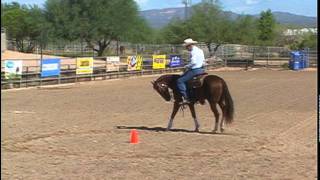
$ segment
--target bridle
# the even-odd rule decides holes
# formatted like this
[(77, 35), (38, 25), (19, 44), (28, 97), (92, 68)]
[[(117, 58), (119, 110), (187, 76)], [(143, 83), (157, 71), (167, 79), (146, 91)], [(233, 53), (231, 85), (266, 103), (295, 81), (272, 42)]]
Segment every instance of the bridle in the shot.
[[(164, 91), (168, 90), (170, 99), (171, 102), (173, 99), (173, 93), (172, 91), (167, 84), (155, 81), (154, 81), (151, 83), (155, 85), (156, 83), (156, 87), (159, 93), (162, 94), (162, 92), (166, 92)], [(167, 89), (164, 89), (165, 88)]]

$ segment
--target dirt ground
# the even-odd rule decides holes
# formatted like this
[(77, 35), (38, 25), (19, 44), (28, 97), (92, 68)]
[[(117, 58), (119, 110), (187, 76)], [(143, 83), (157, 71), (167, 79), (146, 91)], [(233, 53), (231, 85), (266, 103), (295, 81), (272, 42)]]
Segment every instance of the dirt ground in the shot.
[[(193, 179), (212, 179), (217, 180), (246, 179), (295, 179), (317, 179), (316, 131), (317, 127), (316, 71), (299, 72), (266, 70), (251, 70), (253, 71), (209, 72), (218, 75), (226, 80), (235, 104), (235, 119), (233, 124), (227, 126), (224, 134), (210, 134), (213, 127), (213, 115), (208, 104), (196, 107), (201, 126), (200, 133), (192, 132), (194, 125), (189, 111), (179, 112), (174, 122), (174, 131), (168, 132), (163, 131), (167, 124), (168, 117), (171, 112), (172, 104), (164, 102), (152, 88), (150, 82), (160, 75), (118, 80), (100, 81), (56, 87), (46, 87), (35, 89), (3, 91), (1, 99), (1, 150), (2, 156), (1, 167), (2, 179)], [(129, 136), (131, 128), (137, 128), (139, 135), (140, 143), (135, 145), (129, 143)]]

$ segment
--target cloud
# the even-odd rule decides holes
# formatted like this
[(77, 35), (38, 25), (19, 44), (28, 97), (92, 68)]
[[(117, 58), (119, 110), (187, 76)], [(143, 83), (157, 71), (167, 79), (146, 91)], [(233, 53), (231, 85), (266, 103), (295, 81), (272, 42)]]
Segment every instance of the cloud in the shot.
[(248, 6), (240, 6), (232, 8), (231, 9), (232, 11), (236, 13), (240, 13), (238, 14), (244, 13), (249, 10), (252, 9)]
[(245, 0), (245, 4), (248, 5), (252, 5), (257, 4), (261, 1), (259, 0)]

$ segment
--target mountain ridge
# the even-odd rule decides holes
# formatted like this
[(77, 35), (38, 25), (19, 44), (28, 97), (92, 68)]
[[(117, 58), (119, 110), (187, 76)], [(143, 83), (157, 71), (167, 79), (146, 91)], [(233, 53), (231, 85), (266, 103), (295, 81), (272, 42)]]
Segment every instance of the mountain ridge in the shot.
[[(173, 18), (177, 18), (184, 19), (185, 15), (184, 13), (186, 8), (180, 7), (177, 8), (152, 9), (148, 10), (140, 11), (140, 15), (145, 18), (150, 25), (152, 27), (158, 29), (163, 27), (169, 23)], [(287, 25), (291, 25), (305, 27), (317, 27), (317, 17), (313, 17), (295, 14), (287, 12), (275, 11), (271, 13), (273, 13), (277, 22), (281, 24)], [(246, 14), (239, 14), (229, 11), (223, 11), (223, 13), (230, 17), (233, 21), (234, 20), (240, 16), (244, 15), (248, 15)], [(249, 15), (255, 18), (259, 18), (260, 17), (259, 13), (254, 15)]]

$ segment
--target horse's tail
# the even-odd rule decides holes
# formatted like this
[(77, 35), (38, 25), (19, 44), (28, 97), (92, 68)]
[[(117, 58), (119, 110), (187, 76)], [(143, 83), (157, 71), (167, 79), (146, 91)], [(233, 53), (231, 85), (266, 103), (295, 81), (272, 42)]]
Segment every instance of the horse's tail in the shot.
[(223, 83), (223, 89), (224, 99), (226, 106), (226, 111), (224, 115), (225, 115), (225, 120), (227, 124), (231, 124), (233, 122), (234, 112), (234, 105), (233, 100), (228, 89), (226, 82), (223, 80), (222, 79)]

